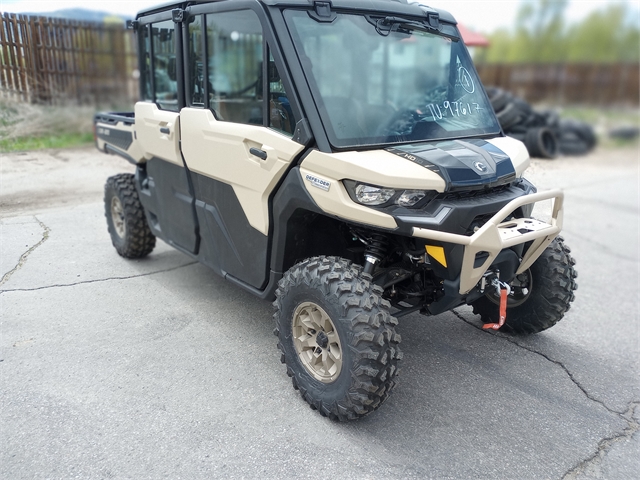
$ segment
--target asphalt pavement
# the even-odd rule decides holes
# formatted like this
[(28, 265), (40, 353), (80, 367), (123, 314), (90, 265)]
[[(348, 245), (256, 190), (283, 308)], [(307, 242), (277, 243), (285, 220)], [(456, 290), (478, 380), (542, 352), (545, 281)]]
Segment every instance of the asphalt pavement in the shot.
[(412, 313), (399, 322), (404, 358), (398, 386), (383, 407), (364, 419), (346, 423), (333, 422), (313, 412), (292, 387), (277, 353), (270, 303), (256, 299), (160, 241), (149, 258), (130, 262), (118, 256), (110, 243), (100, 196), (106, 175), (131, 169), (125, 161), (89, 149), (2, 155), (0, 186), (0, 478), (247, 478), (274, 479), (325, 478), (542, 479), (636, 479), (640, 470), (640, 340), (639, 295), (640, 258), (639, 149), (629, 147), (597, 152), (587, 157), (533, 162), (528, 176), (540, 189), (562, 187), (566, 191), (564, 236), (577, 262), (579, 288), (573, 306), (561, 322), (548, 331), (527, 338), (482, 331), (480, 320), (466, 306), (432, 318)]

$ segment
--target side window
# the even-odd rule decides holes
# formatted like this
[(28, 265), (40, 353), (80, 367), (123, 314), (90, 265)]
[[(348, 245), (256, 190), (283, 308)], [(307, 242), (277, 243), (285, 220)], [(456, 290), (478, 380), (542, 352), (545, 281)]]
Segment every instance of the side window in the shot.
[(295, 123), (291, 107), (280, 75), (274, 61), (273, 57), (270, 52), (269, 57), (268, 71), (269, 93), (269, 127), (286, 134), (293, 135)]
[(153, 98), (151, 80), (152, 69), (151, 62), (151, 48), (149, 32), (149, 26), (144, 26), (139, 30), (140, 40), (140, 47), (141, 53), (140, 57), (141, 61), (140, 66), (140, 79), (142, 100), (149, 101), (153, 101)]
[(263, 79), (262, 75), (263, 53), (263, 38), (261, 24), (256, 14), (251, 9), (206, 15), (209, 106), (218, 120), (241, 123), (263, 125)]
[(189, 37), (189, 74), (190, 86), (189, 96), (191, 106), (204, 107), (205, 103), (204, 76), (204, 48), (203, 39), (202, 16), (198, 16), (191, 19), (188, 27)]
[(176, 54), (175, 23), (171, 20), (152, 24), (151, 34), (153, 65), (153, 70), (154, 100), (160, 109), (175, 111), (179, 111), (178, 101), (176, 74)]

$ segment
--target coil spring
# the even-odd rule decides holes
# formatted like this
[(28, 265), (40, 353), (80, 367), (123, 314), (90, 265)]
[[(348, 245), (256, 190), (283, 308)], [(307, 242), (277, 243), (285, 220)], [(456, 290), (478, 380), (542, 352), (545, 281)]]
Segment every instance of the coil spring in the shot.
[(369, 241), (365, 249), (365, 256), (370, 256), (375, 257), (379, 261), (383, 259), (386, 255), (388, 243), (388, 238), (384, 235), (375, 233), (370, 236)]

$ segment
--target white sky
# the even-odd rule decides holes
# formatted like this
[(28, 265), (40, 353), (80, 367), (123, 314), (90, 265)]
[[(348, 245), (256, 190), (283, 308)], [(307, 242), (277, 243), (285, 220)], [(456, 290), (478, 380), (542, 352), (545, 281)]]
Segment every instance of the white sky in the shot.
[[(459, 22), (472, 29), (480, 32), (489, 33), (500, 27), (508, 27), (514, 23), (520, 0), (422, 0), (427, 4), (433, 7), (442, 8), (451, 12)], [(68, 8), (83, 8), (110, 12), (132, 17), (140, 10), (163, 3), (169, 0), (109, 0), (105, 1), (89, 0), (0, 0), (0, 11), (7, 12), (45, 12)], [(580, 20), (594, 10), (605, 8), (608, 4), (625, 3), (630, 6), (636, 23), (640, 23), (640, 0), (570, 0), (566, 13), (566, 18), (571, 22)]]

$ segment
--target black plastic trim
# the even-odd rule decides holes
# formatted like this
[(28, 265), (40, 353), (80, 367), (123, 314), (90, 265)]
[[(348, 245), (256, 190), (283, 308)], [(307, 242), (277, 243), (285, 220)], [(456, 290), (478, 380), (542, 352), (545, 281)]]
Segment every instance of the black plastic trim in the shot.
[[(474, 222), (479, 217), (494, 214), (511, 201), (527, 194), (535, 193), (535, 187), (524, 178), (517, 182), (494, 189), (483, 191), (439, 194), (424, 207), (420, 209), (410, 209), (397, 206), (387, 207), (379, 210), (394, 217), (398, 226), (398, 233), (407, 236), (411, 236), (415, 227), (447, 232), (462, 235), (469, 234), (469, 230)], [(528, 216), (530, 209), (523, 208), (523, 212)]]
[[(225, 256), (217, 247), (213, 246), (212, 255), (205, 252), (208, 247), (204, 244), (213, 238), (203, 239), (203, 247), (198, 258), (201, 262), (211, 268), (225, 279), (264, 300), (274, 300), (279, 280), (283, 277), (285, 261), (286, 240), (289, 228), (296, 228), (291, 221), (292, 216), (300, 210), (313, 213), (322, 214), (322, 210), (316, 205), (304, 186), (298, 167), (294, 167), (285, 178), (272, 201), (271, 235), (264, 239), (269, 241), (269, 246), (264, 249), (269, 251), (270, 261), (270, 269), (264, 265), (266, 272), (265, 282), (258, 288), (246, 279), (246, 274), (241, 271), (235, 272), (229, 270), (228, 266), (221, 263)], [(220, 186), (226, 185), (198, 174), (192, 173), (197, 178), (196, 183), (202, 181)], [(248, 223), (244, 214), (240, 215), (236, 213), (230, 216), (237, 225)], [(235, 243), (233, 247), (240, 259), (247, 251), (246, 246)], [(197, 208), (200, 217), (208, 204), (198, 199)], [(253, 264), (246, 267), (262, 271), (262, 265)], [(222, 195), (228, 199), (233, 194), (231, 188), (227, 185), (232, 193), (226, 192)], [(232, 235), (229, 231), (229, 241)]]
[[(332, 8), (336, 9), (351, 10), (365, 10), (383, 13), (395, 13), (404, 15), (419, 16), (426, 16), (430, 13), (435, 12), (439, 14), (441, 20), (451, 23), (456, 23), (455, 18), (447, 11), (436, 8), (426, 7), (421, 8), (415, 4), (410, 4), (405, 0), (387, 1), (389, 0), (367, 0), (366, 3), (361, 0), (331, 0)], [(192, 1), (172, 2), (163, 3), (157, 6), (142, 10), (137, 14), (136, 18), (138, 18), (178, 7), (184, 8), (188, 5), (200, 5), (219, 2), (224, 0), (190, 0)], [(296, 7), (309, 8), (313, 6), (313, 2), (309, 0), (261, 0), (260, 3), (272, 7)]]
[(133, 133), (126, 131), (118, 130), (114, 128), (110, 128), (103, 126), (96, 126), (96, 136), (109, 144), (125, 151), (129, 149), (133, 141)]
[[(178, 111), (186, 107), (185, 80), (185, 71), (184, 59), (185, 55), (184, 40), (182, 33), (183, 29), (183, 24), (182, 20), (184, 17), (185, 12), (181, 9), (174, 9), (172, 12), (172, 19), (174, 23), (175, 32), (176, 64), (177, 89), (178, 97)], [(180, 10), (180, 15), (181, 21), (176, 22), (176, 10)]]
[[(163, 240), (192, 255), (198, 253), (199, 245), (198, 224), (194, 207), (194, 200), (191, 190), (191, 186), (187, 177), (187, 170), (183, 167), (159, 158), (154, 157), (138, 167), (139, 176), (138, 187), (141, 202), (147, 214), (152, 231)], [(149, 217), (150, 212), (154, 217)]]
[(251, 226), (231, 185), (191, 171), (191, 177), (195, 190), (196, 201), (194, 206), (202, 234), (199, 260), (221, 274), (230, 274), (254, 288), (261, 289), (266, 284), (268, 276), (268, 253), (269, 237), (260, 232)]
[(301, 210), (326, 215), (321, 208), (317, 205), (309, 194), (303, 182), (299, 167), (296, 166), (290, 170), (273, 199), (272, 204), (272, 240), (270, 270), (282, 273), (284, 269), (285, 261), (286, 240), (288, 231), (291, 226), (289, 220), (297, 210)]
[(111, 125), (115, 125), (118, 123), (122, 123), (125, 125), (135, 125), (135, 112), (99, 112), (94, 115), (94, 123), (100, 122), (101, 123), (105, 123)]
[(134, 165), (138, 165), (138, 163), (135, 159), (126, 153), (116, 148), (115, 148), (108, 144), (107, 145), (106, 143), (104, 148), (106, 153), (113, 154), (117, 155), (122, 157), (130, 163)]

